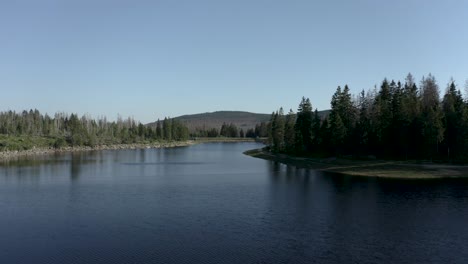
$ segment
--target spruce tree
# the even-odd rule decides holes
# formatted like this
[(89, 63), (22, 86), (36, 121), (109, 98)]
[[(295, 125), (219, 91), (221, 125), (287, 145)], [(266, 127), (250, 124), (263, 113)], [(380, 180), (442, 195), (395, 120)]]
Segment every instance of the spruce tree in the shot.
[(438, 153), (439, 144), (443, 139), (444, 134), (443, 119), (443, 113), (440, 106), (439, 89), (435, 79), (430, 73), (427, 78), (423, 78), (421, 82), (421, 90), (422, 110), (423, 134), (422, 134), (425, 144), (425, 149), (431, 159)]
[(163, 138), (166, 140), (172, 140), (172, 124), (171, 120), (170, 120), (166, 117), (163, 121)]
[(162, 133), (161, 122), (158, 118), (156, 126), (156, 137), (157, 139), (161, 139), (163, 138)]
[(291, 108), (290, 110), (286, 116), (285, 123), (284, 141), (285, 151), (289, 153), (290, 153), (294, 151), (295, 135), (294, 127), (296, 120), (296, 116), (292, 110)]
[(312, 134), (312, 106), (308, 98), (303, 97), (300, 104), (299, 104), (296, 121), (295, 128), (296, 147), (296, 151), (301, 152), (307, 151), (311, 150)]
[(273, 117), (272, 126), (272, 150), (276, 152), (282, 152), (284, 149), (284, 143), (285, 123), (283, 109), (281, 108), (276, 112)]
[(313, 151), (318, 151), (322, 140), (321, 137), (320, 131), (321, 125), (321, 119), (318, 113), (318, 111), (319, 110), (315, 109), (313, 118), (312, 123), (312, 143), (311, 141)]
[(465, 155), (466, 141), (465, 142), (466, 126), (466, 108), (460, 90), (456, 89), (455, 82), (452, 80), (449, 85), (443, 99), (442, 106), (444, 114), (444, 125), (445, 129), (444, 134), (444, 147), (445, 147), (448, 160), (457, 159)]

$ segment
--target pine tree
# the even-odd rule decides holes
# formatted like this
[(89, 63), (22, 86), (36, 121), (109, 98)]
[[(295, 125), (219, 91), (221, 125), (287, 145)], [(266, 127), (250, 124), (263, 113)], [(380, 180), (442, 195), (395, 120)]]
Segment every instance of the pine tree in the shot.
[(347, 134), (351, 134), (351, 132), (354, 128), (356, 120), (356, 110), (353, 104), (351, 97), (350, 91), (348, 85), (345, 85), (344, 89), (343, 90), (338, 96), (339, 100), (338, 101), (338, 112), (343, 121)]
[(224, 137), (227, 137), (228, 132), (227, 131), (227, 127), (226, 123), (223, 123), (220, 130), (220, 135)]
[(169, 120), (166, 116), (163, 121), (163, 128), (162, 126), (163, 132), (163, 138), (166, 140), (172, 140), (172, 124), (171, 120)]
[(403, 92), (402, 87), (400, 81), (396, 84), (392, 81), (391, 88), (392, 86), (392, 97), (391, 101), (392, 109), (392, 127), (391, 142), (393, 150), (392, 156), (396, 158), (398, 157), (402, 157), (405, 152), (405, 147), (406, 141), (404, 138), (407, 132), (404, 126), (404, 116), (402, 104), (403, 98)]
[(329, 118), (329, 123), (332, 139), (333, 148), (337, 151), (342, 151), (345, 147), (344, 145), (347, 134), (347, 128), (345, 123), (344, 123), (342, 118), (345, 114), (345, 110), (347, 106), (345, 106), (345, 101), (347, 101), (342, 91), (340, 86), (338, 86), (335, 93), (333, 95), (331, 101), (331, 110)]
[(271, 125), (272, 127), (272, 142), (271, 146), (273, 151), (276, 152), (280, 152), (284, 151), (284, 142), (285, 126), (285, 122), (283, 110), (281, 107), (274, 115), (273, 118)]
[(303, 97), (299, 105), (297, 115), (295, 127), (296, 150), (300, 153), (302, 152), (311, 150), (312, 144), (311, 145), (312, 139), (312, 106), (308, 98)]
[(452, 80), (449, 85), (443, 99), (444, 125), (445, 129), (444, 134), (444, 147), (445, 145), (448, 160), (455, 158), (463, 157), (465, 155), (466, 143), (465, 139), (466, 129), (466, 108), (460, 90), (456, 89), (455, 82)]
[(242, 129), (240, 129), (239, 133), (239, 137), (244, 138), (245, 136), (244, 130)]
[(443, 113), (440, 106), (439, 89), (435, 79), (430, 73), (427, 78), (423, 78), (421, 82), (421, 86), (422, 92), (421, 91), (422, 109), (423, 135), (422, 135), (424, 140), (426, 149), (426, 153), (429, 153), (431, 160), (438, 151), (439, 143), (443, 140), (444, 130), (442, 118), (443, 118)]
[(336, 154), (340, 155), (342, 150), (343, 150), (343, 144), (345, 140), (346, 134), (346, 129), (344, 124), (341, 119), (340, 115), (335, 112), (331, 112), (330, 117), (330, 123), (331, 141), (332, 145), (336, 152)]
[(404, 154), (407, 160), (409, 155), (411, 157), (415, 157), (419, 154), (417, 150), (421, 148), (421, 134), (422, 128), (420, 116), (420, 104), (421, 106), (420, 99), (418, 93), (418, 89), (414, 81), (413, 76), (409, 73), (406, 78), (405, 83), (403, 90), (402, 103), (402, 110), (403, 118), (402, 123), (404, 134), (402, 140), (405, 147)]
[(357, 146), (357, 150), (359, 155), (367, 154), (370, 150), (370, 146), (372, 134), (371, 128), (370, 113), (370, 105), (371, 99), (369, 94), (366, 95), (365, 91), (364, 90), (360, 93), (359, 102), (359, 120), (356, 126)]
[(295, 135), (294, 126), (296, 121), (296, 117), (291, 108), (290, 110), (286, 116), (285, 122), (284, 143), (285, 147), (285, 152), (286, 152), (290, 153), (294, 151), (295, 147), (294, 148), (295, 139)]
[(162, 139), (163, 137), (163, 132), (161, 126), (161, 122), (158, 118), (156, 125), (156, 138), (158, 139)]
[(321, 119), (318, 113), (318, 111), (319, 110), (315, 109), (313, 118), (312, 123), (312, 140), (311, 144), (314, 151), (318, 151), (322, 141), (320, 132), (321, 124)]
[(374, 101), (372, 121), (375, 125), (373, 127), (376, 139), (375, 148), (378, 154), (386, 156), (389, 156), (392, 148), (391, 144), (392, 126), (392, 119), (393, 121), (392, 112), (391, 101), (392, 97), (389, 82), (385, 78), (380, 88), (379, 92)]

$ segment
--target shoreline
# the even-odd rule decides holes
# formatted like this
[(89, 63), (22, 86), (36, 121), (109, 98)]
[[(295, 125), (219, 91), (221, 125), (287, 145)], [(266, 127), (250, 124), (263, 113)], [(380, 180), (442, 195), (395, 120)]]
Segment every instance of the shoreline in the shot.
[(0, 151), (0, 162), (6, 161), (23, 157), (29, 157), (62, 153), (82, 152), (91, 151), (113, 150), (136, 149), (166, 148), (183, 147), (204, 143), (222, 143), (251, 142), (256, 142), (255, 139), (247, 138), (198, 138), (184, 141), (168, 141), (145, 143), (116, 144), (106, 145), (100, 145), (92, 147), (86, 146), (56, 148), (45, 148), (41, 147), (25, 150), (4, 151)]
[(120, 144), (104, 145), (100, 145), (93, 147), (84, 146), (72, 147), (67, 147), (55, 149), (56, 148), (35, 148), (27, 150), (15, 151), (0, 151), (0, 162), (23, 157), (46, 155), (61, 153), (83, 152), (90, 151), (115, 150), (134, 149), (166, 148), (181, 147), (189, 146), (199, 143), (190, 139), (185, 141), (175, 141), (163, 142), (143, 143)]
[(423, 163), (412, 161), (399, 161), (377, 160), (366, 161), (364, 160), (353, 160), (338, 158), (328, 158), (322, 159), (316, 158), (296, 157), (283, 154), (278, 154), (272, 153), (263, 149), (255, 149), (244, 152), (243, 154), (256, 158), (278, 162), (288, 165), (304, 168), (314, 169), (320, 171), (337, 173), (352, 176), (383, 178), (406, 179), (434, 179), (457, 178), (468, 178), (468, 166), (444, 164)]

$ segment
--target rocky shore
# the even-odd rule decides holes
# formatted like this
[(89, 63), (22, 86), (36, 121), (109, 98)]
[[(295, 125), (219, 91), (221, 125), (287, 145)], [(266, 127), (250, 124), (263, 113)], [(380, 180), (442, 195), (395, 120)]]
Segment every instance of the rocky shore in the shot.
[(197, 142), (190, 140), (186, 141), (178, 141), (164, 142), (144, 143), (124, 144), (102, 145), (97, 146), (93, 147), (82, 146), (74, 147), (66, 147), (57, 149), (53, 148), (35, 148), (27, 150), (19, 151), (0, 151), (0, 160), (8, 160), (14, 158), (29, 156), (34, 156), (51, 154), (58, 153), (72, 152), (89, 151), (109, 150), (132, 149), (164, 148), (178, 147), (189, 146), (194, 144)]

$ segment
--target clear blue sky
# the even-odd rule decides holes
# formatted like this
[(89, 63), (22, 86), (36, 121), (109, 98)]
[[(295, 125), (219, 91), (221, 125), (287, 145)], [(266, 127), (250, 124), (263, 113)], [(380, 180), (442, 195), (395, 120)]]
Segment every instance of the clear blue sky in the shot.
[(136, 1), (62, 0), (20, 1), (0, 1), (0, 110), (18, 110), (36, 108), (42, 112), (53, 113), (57, 111), (82, 114), (89, 113), (94, 117), (105, 115), (112, 120), (119, 114), (147, 122), (167, 116), (222, 110), (239, 110), (264, 113), (270, 113), (281, 106), (295, 110), (302, 96), (310, 97), (314, 108), (327, 109), (332, 95), (338, 85), (348, 84), (354, 94), (377, 85), (385, 78), (403, 80), (409, 71), (418, 79), (431, 72), (438, 81), (442, 91), (452, 76), (462, 90), (468, 74), (468, 1), (379, 0), (357, 1), (270, 1), (238, 0)]

